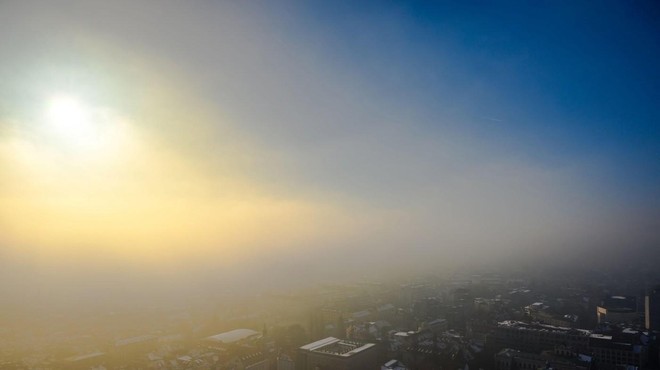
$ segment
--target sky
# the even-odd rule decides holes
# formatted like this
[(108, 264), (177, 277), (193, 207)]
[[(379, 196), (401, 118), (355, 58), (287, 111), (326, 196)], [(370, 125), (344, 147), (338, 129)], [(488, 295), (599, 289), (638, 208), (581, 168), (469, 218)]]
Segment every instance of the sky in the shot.
[(456, 269), (467, 263), (545, 263), (549, 260), (602, 262), (612, 258), (660, 260), (656, 251), (660, 238), (660, 68), (660, 7), (653, 2), (454, 2), (123, 1), (5, 1), (0, 4), (0, 244), (3, 290), (29, 302), (54, 290), (71, 299), (88, 296), (99, 287), (121, 291), (126, 285), (152, 287), (167, 280), (184, 289), (200, 288), (202, 281), (308, 281), (389, 270)]

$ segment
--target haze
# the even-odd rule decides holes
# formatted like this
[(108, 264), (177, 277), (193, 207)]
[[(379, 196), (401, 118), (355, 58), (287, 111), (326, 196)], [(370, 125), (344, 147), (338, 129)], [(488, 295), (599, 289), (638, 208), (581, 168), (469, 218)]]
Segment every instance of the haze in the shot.
[[(660, 35), (658, 8), (640, 3), (566, 4), (561, 8), (531, 4), (480, 6), (334, 2), (4, 1), (0, 11), (0, 294), (17, 309), (46, 303), (68, 307), (90, 302), (131, 302), (150, 297), (223, 289), (238, 291), (400, 271), (455, 271), (467, 265), (613, 264), (639, 261), (658, 262), (660, 199), (659, 71)], [(48, 107), (62, 93), (84, 108), (85, 121), (60, 131), (48, 122)]]

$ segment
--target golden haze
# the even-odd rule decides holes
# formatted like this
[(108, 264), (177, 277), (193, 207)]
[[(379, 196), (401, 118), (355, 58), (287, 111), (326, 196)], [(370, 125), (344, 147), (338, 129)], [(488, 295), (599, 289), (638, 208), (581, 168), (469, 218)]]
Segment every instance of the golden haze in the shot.
[[(134, 68), (130, 73), (133, 85), (124, 87), (134, 99), (129, 112), (114, 111), (112, 106), (99, 108), (111, 112), (113, 135), (102, 149), (76, 151), (44, 135), (8, 135), (0, 140), (0, 160), (3, 170), (3, 180), (0, 186), (0, 228), (6, 241), (15, 247), (45, 256), (53, 254), (64, 255), (109, 254), (148, 261), (174, 259), (211, 253), (221, 261), (232, 262), (252, 254), (301, 245), (312, 239), (351, 234), (364, 226), (340, 206), (312, 199), (272, 193), (256, 179), (247, 175), (253, 156), (267, 155), (241, 137), (233, 122), (213, 111), (209, 103), (184, 88), (183, 78), (172, 78), (177, 72), (164, 65), (156, 74), (151, 60), (149, 68)], [(203, 149), (212, 146), (225, 146), (216, 151), (224, 155), (213, 157)], [(28, 122), (37, 132), (41, 122)], [(222, 128), (221, 140), (215, 131), (218, 126)], [(127, 74), (127, 70), (115, 69), (118, 74)]]

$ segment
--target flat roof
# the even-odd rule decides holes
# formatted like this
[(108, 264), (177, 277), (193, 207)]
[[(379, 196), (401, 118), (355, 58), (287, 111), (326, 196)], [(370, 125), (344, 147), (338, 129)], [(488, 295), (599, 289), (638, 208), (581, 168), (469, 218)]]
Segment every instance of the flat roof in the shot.
[(348, 340), (344, 340), (333, 337), (328, 337), (301, 347), (299, 348), (302, 350), (342, 357), (349, 357), (358, 353), (366, 350), (375, 346), (375, 343), (361, 343)]
[(637, 313), (636, 309), (628, 307), (609, 307), (606, 305), (598, 305), (597, 308), (601, 309), (601, 308), (605, 310), (605, 314), (610, 313)]
[(363, 351), (367, 349), (375, 346), (375, 344), (373, 343), (366, 343), (361, 346), (356, 348), (348, 352), (341, 354), (341, 356), (346, 357), (356, 354)]
[(325, 345), (333, 343), (338, 342), (340, 339), (332, 337), (329, 337), (322, 339), (306, 345), (300, 347), (300, 349), (307, 350), (311, 351), (319, 347), (325, 346)]
[(583, 336), (588, 336), (593, 333), (590, 330), (556, 326), (545, 324), (535, 323), (529, 324), (524, 322), (512, 320), (506, 320), (504, 321), (498, 322), (497, 327), (503, 327), (512, 328), (520, 330), (541, 331), (561, 332), (568, 333), (574, 333), (579, 334)]
[(140, 335), (142, 336), (138, 336), (119, 340), (115, 342), (115, 346), (123, 346), (153, 340), (158, 338), (157, 336), (153, 335)]
[(246, 339), (250, 337), (256, 336), (260, 334), (260, 333), (254, 330), (248, 329), (237, 329), (211, 336), (204, 338), (209, 341), (225, 343), (231, 343)]

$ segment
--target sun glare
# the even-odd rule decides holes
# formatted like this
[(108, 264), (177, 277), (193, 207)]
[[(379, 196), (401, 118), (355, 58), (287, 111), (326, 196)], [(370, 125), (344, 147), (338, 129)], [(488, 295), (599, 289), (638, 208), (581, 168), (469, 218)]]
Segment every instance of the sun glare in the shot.
[(47, 120), (51, 130), (58, 136), (73, 145), (80, 147), (92, 148), (97, 145), (99, 138), (99, 134), (98, 129), (94, 127), (95, 123), (92, 119), (92, 110), (79, 99), (73, 96), (65, 95), (59, 95), (53, 97), (49, 100), (46, 114)]

